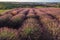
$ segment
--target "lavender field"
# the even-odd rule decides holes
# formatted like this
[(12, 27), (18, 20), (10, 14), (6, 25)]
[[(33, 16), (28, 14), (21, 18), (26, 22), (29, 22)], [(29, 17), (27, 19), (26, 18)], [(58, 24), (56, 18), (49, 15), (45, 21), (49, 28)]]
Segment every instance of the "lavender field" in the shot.
[(11, 10), (10, 10), (6, 12), (0, 14), (0, 40), (60, 40), (60, 8), (16, 8)]

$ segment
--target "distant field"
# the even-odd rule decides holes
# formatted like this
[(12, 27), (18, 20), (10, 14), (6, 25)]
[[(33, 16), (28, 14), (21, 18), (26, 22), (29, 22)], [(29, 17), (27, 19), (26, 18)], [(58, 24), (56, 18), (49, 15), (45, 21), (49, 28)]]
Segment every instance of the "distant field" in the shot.
[(9, 10), (0, 10), (0, 14), (1, 13), (8, 11)]

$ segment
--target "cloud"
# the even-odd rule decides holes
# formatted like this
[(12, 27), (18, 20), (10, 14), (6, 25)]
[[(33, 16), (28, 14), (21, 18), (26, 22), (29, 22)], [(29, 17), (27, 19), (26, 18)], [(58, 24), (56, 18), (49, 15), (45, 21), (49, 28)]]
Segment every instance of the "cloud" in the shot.
[(0, 0), (0, 2), (4, 1), (11, 2), (60, 2), (60, 0)]

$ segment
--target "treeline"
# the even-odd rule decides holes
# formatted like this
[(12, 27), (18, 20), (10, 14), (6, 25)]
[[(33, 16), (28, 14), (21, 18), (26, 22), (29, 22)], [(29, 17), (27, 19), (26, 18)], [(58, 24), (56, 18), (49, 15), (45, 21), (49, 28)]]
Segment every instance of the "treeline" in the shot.
[(29, 3), (25, 4), (27, 3), (22, 3), (10, 2), (0, 2), (0, 9), (8, 9), (17, 8), (21, 8), (19, 7), (23, 8), (32, 7), (32, 8), (37, 7), (60, 7), (60, 4), (55, 4), (57, 5), (53, 4), (32, 4), (34, 3), (28, 4)]
[(23, 2), (23, 4), (11, 2), (10, 3), (6, 2), (0, 2), (0, 9), (8, 9), (17, 8), (21, 8), (19, 7), (24, 8), (31, 7), (35, 7), (37, 5), (33, 5), (25, 4)]
[(0, 9), (8, 9), (17, 8), (21, 6), (19, 4), (15, 4), (7, 3), (0, 3)]

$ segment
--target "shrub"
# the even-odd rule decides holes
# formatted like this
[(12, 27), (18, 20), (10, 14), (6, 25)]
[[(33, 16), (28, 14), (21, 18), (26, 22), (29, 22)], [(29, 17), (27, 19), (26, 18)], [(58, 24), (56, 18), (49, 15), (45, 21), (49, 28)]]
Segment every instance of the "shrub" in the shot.
[[(53, 38), (53, 40), (58, 40), (58, 38), (57, 36), (60, 35), (59, 32), (60, 27), (59, 26), (58, 21), (55, 19), (48, 18), (50, 17), (46, 15), (47, 16), (42, 16), (44, 15), (40, 16), (41, 19), (40, 20), (44, 26), (49, 32), (50, 33), (52, 38)], [(56, 39), (56, 38), (57, 38), (57, 39)]]
[(29, 18), (27, 19), (26, 19), (24, 23), (23, 23), (21, 28), (19, 28), (19, 33), (18, 31), (19, 35), (20, 40), (40, 40), (41, 32), (42, 31), (40, 26), (38, 22), (35, 18)]
[(0, 30), (0, 40), (16, 40), (17, 39), (17, 35), (15, 31), (5, 27), (4, 28), (0, 28), (1, 32)]
[(10, 19), (12, 16), (11, 14), (7, 14), (0, 17), (0, 26), (8, 25), (7, 24), (7, 23)]
[(13, 28), (17, 27), (17, 29), (19, 25), (20, 27), (20, 25), (23, 21), (25, 19), (25, 15), (21, 14), (17, 14), (19, 15), (14, 16), (9, 20), (8, 25), (13, 27)]
[(29, 19), (30, 17), (35, 18), (36, 17), (33, 10), (31, 9), (30, 9), (27, 16)]

